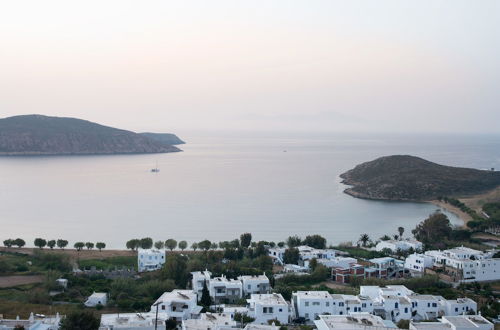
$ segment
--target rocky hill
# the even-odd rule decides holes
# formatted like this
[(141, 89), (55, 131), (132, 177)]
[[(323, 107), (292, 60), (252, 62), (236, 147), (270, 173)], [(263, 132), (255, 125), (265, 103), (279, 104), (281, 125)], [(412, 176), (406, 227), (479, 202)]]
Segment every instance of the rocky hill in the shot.
[(138, 133), (140, 134), (147, 137), (160, 142), (171, 145), (176, 145), (185, 144), (185, 142), (183, 141), (178, 137), (174, 134), (168, 133), (152, 133), (147, 132), (143, 133)]
[(422, 201), (435, 199), (439, 196), (460, 196), (471, 195), (485, 192), (500, 186), (500, 172), (488, 171), (466, 168), (462, 168), (440, 165), (417, 157), (406, 155), (395, 155), (376, 159), (372, 161), (363, 163), (340, 175), (343, 183), (352, 186), (343, 192), (361, 198), (384, 200), (397, 200)]
[(0, 119), (0, 155), (58, 155), (81, 154), (120, 154), (143, 153), (160, 153), (181, 151), (176, 147), (130, 131), (118, 129), (101, 125), (84, 120), (72, 118), (51, 117), (39, 115), (23, 115)]

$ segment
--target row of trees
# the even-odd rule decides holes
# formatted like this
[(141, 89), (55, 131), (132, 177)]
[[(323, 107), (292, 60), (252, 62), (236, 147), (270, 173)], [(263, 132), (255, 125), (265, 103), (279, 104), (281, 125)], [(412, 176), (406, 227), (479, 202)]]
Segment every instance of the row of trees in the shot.
[[(37, 238), (33, 241), (35, 246), (41, 249), (47, 246), (51, 249), (57, 246), (62, 249), (68, 246), (68, 241), (63, 239), (53, 240), (46, 240), (42, 238)], [(81, 251), (85, 247), (90, 250), (96, 247), (100, 251), (106, 247), (106, 244), (103, 242), (98, 242), (94, 244), (93, 242), (76, 242), (73, 246), (77, 251)]]
[[(67, 240), (62, 239), (52, 240), (48, 240), (41, 238), (35, 238), (34, 242), (34, 246), (38, 247), (38, 248), (42, 249), (46, 247), (53, 249), (57, 246), (58, 248), (63, 249), (67, 247), (69, 243)], [(84, 247), (90, 250), (95, 247), (100, 251), (106, 247), (106, 244), (103, 242), (98, 242), (94, 244), (93, 242), (76, 242), (73, 247), (80, 252)], [(18, 246), (16, 247), (20, 248), (26, 245), (26, 243), (22, 238), (17, 238), (15, 239), (7, 239), (3, 241), (4, 246), (7, 247)]]

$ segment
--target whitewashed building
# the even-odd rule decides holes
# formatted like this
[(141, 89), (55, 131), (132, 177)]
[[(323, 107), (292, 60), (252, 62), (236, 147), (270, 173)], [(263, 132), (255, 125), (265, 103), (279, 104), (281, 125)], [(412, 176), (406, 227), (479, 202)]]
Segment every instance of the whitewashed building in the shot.
[(433, 322), (420, 322), (410, 321), (409, 329), (414, 330), (494, 330), (494, 325), (486, 319), (480, 315), (461, 315), (459, 316), (443, 316), (440, 320)]
[(165, 250), (149, 249), (138, 249), (138, 271), (140, 272), (151, 271), (161, 269), (165, 262)]
[(384, 320), (380, 317), (367, 313), (354, 313), (350, 315), (320, 315), (318, 320), (314, 321), (315, 324), (318, 330), (334, 330), (338, 329), (345, 330), (357, 330), (361, 329), (366, 330), (376, 330), (397, 329), (397, 326), (392, 321)]
[(197, 294), (198, 298), (198, 302), (201, 298), (203, 288), (206, 282), (207, 287), (208, 289), (209, 282), (211, 278), (212, 274), (207, 270), (206, 270), (201, 272), (199, 271), (195, 272), (191, 272), (192, 278), (192, 287), (193, 291)]
[(431, 256), (424, 254), (419, 253), (415, 253), (410, 255), (405, 259), (405, 263), (404, 267), (409, 270), (413, 272), (424, 273), (426, 268), (430, 268), (433, 266), (434, 262), (434, 258)]
[(159, 313), (157, 316), (155, 312), (148, 312), (144, 313), (126, 313), (104, 314), (101, 315), (101, 321), (99, 330), (155, 330), (155, 323), (157, 323), (158, 329), (164, 329), (169, 316), (165, 314)]
[(238, 280), (242, 282), (243, 293), (246, 297), (252, 294), (264, 294), (270, 292), (270, 282), (268, 277), (264, 274), (255, 276), (251, 275), (247, 275), (239, 276)]
[(434, 259), (434, 267), (440, 268), (444, 270), (444, 274), (450, 276), (453, 281), (460, 282), (475, 282), (500, 280), (500, 258), (492, 258), (493, 252), (484, 252), (464, 247), (459, 247), (442, 251), (435, 250), (427, 251), (424, 253)]
[(232, 319), (231, 315), (224, 313), (202, 313), (198, 319), (193, 319), (183, 320), (181, 328), (183, 330), (208, 330), (206, 329), (215, 330), (223, 330), (237, 328), (237, 322)]
[(280, 324), (288, 324), (292, 316), (292, 308), (286, 301), (281, 294), (252, 294), (249, 300), (247, 298), (248, 308), (248, 315), (255, 319), (254, 323), (259, 324), (268, 324), (268, 321), (276, 320), (280, 322)]
[(293, 308), (295, 313), (295, 317), (313, 321), (320, 315), (327, 314), (333, 314), (334, 310), (334, 300), (331, 294), (326, 291), (299, 291), (292, 294), (292, 300)]
[(443, 298), (439, 300), (439, 307), (443, 314), (449, 316), (454, 316), (466, 314), (477, 314), (477, 303), (473, 300), (469, 298), (460, 298), (452, 300), (447, 300)]
[(167, 318), (174, 318), (179, 321), (194, 318), (198, 318), (203, 307), (197, 305), (197, 295), (191, 290), (174, 290), (172, 291), (163, 293), (151, 307), (151, 312), (154, 313), (158, 309), (159, 314), (167, 315)]
[(210, 295), (214, 301), (215, 304), (226, 303), (232, 303), (236, 302), (243, 297), (243, 285), (241, 281), (233, 279), (229, 279), (224, 276), (216, 277), (209, 280), (208, 287)]
[(98, 293), (94, 292), (91, 296), (88, 297), (84, 304), (85, 306), (90, 307), (95, 307), (99, 305), (106, 306), (108, 301), (108, 294), (106, 293)]
[(415, 251), (419, 251), (423, 250), (423, 244), (416, 240), (406, 239), (404, 240), (389, 240), (381, 241), (377, 244), (375, 248), (377, 251), (381, 251), (385, 249), (389, 249), (393, 252), (399, 251), (397, 250), (406, 251), (412, 249)]
[(34, 314), (32, 311), (28, 319), (22, 319), (18, 316), (14, 319), (4, 319), (0, 313), (0, 330), (9, 330), (20, 329), (19, 327), (24, 327), (21, 329), (31, 330), (58, 330), (62, 318), (58, 313), (55, 315), (46, 315)]

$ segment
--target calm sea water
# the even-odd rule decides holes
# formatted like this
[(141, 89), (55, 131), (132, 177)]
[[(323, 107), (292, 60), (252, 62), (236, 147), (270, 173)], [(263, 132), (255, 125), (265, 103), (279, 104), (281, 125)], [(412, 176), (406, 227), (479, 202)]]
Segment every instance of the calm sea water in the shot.
[[(411, 154), (445, 164), (478, 168), (500, 168), (500, 139), (496, 137), (434, 136), (425, 137), (391, 136), (350, 137), (346, 136), (279, 136), (263, 137), (227, 136), (213, 137), (192, 135), (181, 137), (190, 143), (181, 147), (185, 152), (159, 155), (139, 155), (0, 158), (0, 239), (22, 237), (31, 245), (35, 237), (68, 239), (71, 245), (76, 241), (104, 241), (112, 248), (123, 248), (129, 238), (150, 236), (155, 240), (173, 238), (190, 242), (208, 239), (216, 241), (233, 239), (243, 232), (252, 232), (255, 239), (280, 241), (293, 234), (302, 235), (320, 233), (333, 243), (357, 239), (362, 232), (376, 238), (384, 234), (395, 234), (398, 226), (403, 226), (407, 233), (436, 208), (430, 204), (369, 201), (352, 198), (342, 192), (345, 186), (340, 183), (339, 174), (364, 161), (391, 154)], [(157, 162), (161, 172), (156, 174), (149, 171)], [(454, 224), (461, 224), (455, 215), (448, 213)]]

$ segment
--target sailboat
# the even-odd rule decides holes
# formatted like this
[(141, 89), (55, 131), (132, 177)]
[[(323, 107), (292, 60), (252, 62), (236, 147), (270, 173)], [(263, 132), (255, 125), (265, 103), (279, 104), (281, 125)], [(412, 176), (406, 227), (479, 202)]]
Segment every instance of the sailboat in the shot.
[(156, 167), (152, 169), (151, 170), (152, 173), (156, 173), (160, 172), (160, 169), (158, 167), (158, 162), (156, 162)]

